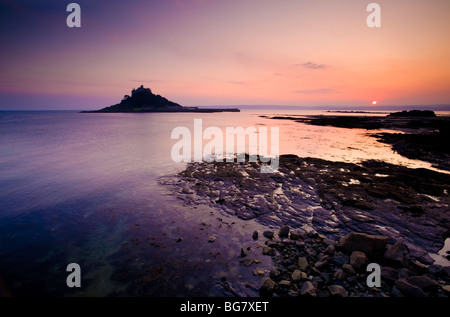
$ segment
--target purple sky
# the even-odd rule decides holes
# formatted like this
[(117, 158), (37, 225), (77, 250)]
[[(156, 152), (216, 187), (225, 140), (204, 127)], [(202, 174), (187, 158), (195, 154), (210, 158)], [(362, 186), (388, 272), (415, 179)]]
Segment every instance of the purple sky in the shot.
[(369, 28), (366, 24), (368, 1), (362, 0), (282, 0), (233, 0), (77, 1), (81, 8), (81, 28), (68, 28), (66, 7), (71, 1), (0, 0), (0, 109), (97, 109), (119, 102), (123, 95), (142, 84), (155, 92), (183, 105), (240, 105), (329, 106), (368, 106), (375, 100), (381, 105), (409, 105), (450, 104), (450, 0), (391, 0), (377, 1), (381, 6), (382, 28)]

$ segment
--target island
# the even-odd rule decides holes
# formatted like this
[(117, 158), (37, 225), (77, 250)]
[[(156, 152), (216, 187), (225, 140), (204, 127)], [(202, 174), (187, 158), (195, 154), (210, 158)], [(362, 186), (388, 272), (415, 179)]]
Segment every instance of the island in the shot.
[(132, 90), (131, 95), (125, 95), (120, 103), (103, 108), (99, 110), (89, 111), (81, 111), (81, 113), (119, 113), (126, 112), (139, 113), (146, 112), (144, 113), (153, 112), (199, 112), (204, 113), (227, 112), (240, 112), (240, 109), (236, 108), (209, 108), (189, 107), (181, 106), (180, 104), (173, 102), (162, 96), (153, 94), (150, 88), (146, 88), (142, 85), (138, 88)]

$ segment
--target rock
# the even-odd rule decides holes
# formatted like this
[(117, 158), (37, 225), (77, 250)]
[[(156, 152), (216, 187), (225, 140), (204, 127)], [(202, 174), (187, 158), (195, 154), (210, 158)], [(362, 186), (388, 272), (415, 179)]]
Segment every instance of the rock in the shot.
[(442, 274), (444, 278), (450, 278), (450, 266), (447, 266), (443, 268), (443, 270)]
[(427, 266), (424, 264), (418, 261), (414, 260), (410, 260), (410, 265), (413, 269), (421, 274), (422, 274), (426, 273), (427, 269)]
[(409, 269), (402, 267), (398, 269), (398, 273), (400, 278), (405, 278), (413, 275), (413, 274)]
[(435, 264), (431, 264), (433, 265), (428, 266), (428, 273), (434, 276), (439, 277), (443, 277), (445, 274), (444, 269), (441, 265)]
[(320, 275), (323, 280), (327, 283), (329, 282), (330, 278), (330, 274), (329, 274), (325, 272), (321, 272), (321, 274)]
[(304, 257), (299, 257), (298, 260), (298, 266), (302, 271), (306, 271), (306, 270), (309, 266), (309, 264), (306, 258)]
[(262, 283), (260, 287), (259, 292), (261, 297), (269, 297), (273, 294), (276, 284), (273, 280), (269, 278), (265, 278)]
[(372, 258), (383, 254), (388, 241), (388, 237), (380, 235), (371, 235), (363, 233), (352, 232), (340, 239), (339, 245), (342, 249), (349, 253), (355, 251), (359, 251), (363, 252), (370, 258)]
[(356, 270), (362, 270), (363, 268), (367, 263), (367, 258), (364, 252), (358, 251), (353, 251), (350, 257), (350, 265)]
[(399, 298), (404, 297), (403, 293), (400, 292), (396, 286), (394, 286), (391, 291), (391, 295), (392, 297), (396, 297)]
[(283, 280), (281, 281), (277, 284), (281, 287), (289, 288), (291, 286), (291, 282), (287, 280)]
[(425, 291), (428, 290), (432, 290), (436, 288), (437, 286), (437, 284), (433, 280), (428, 277), (424, 275), (420, 276), (415, 276), (407, 277), (405, 280), (409, 283), (418, 287)]
[(386, 281), (390, 283), (392, 283), (396, 281), (399, 277), (397, 270), (391, 267), (381, 267), (381, 278)]
[(352, 285), (356, 285), (357, 283), (357, 276), (355, 275), (351, 275), (353, 276), (349, 276), (346, 281), (348, 284)]
[(184, 194), (192, 194), (193, 192), (192, 190), (187, 187), (183, 187), (182, 192)]
[(301, 239), (302, 236), (301, 233), (300, 234), (297, 230), (294, 230), (290, 231), (290, 239), (293, 240), (297, 240)]
[(323, 260), (321, 261), (317, 261), (314, 266), (316, 268), (319, 270), (323, 270), (328, 264), (328, 261), (327, 260)]
[(179, 237), (176, 241), (177, 243), (182, 242), (183, 238), (181, 237)]
[(348, 274), (353, 275), (356, 273), (352, 265), (351, 265), (347, 263), (346, 263), (342, 265), (342, 269)]
[(446, 296), (450, 295), (450, 285), (445, 285), (443, 286), (440, 287), (444, 290), (443, 291), (448, 295)]
[(302, 286), (300, 290), (300, 294), (303, 296), (311, 296), (315, 297), (316, 295), (316, 290), (312, 283), (310, 281), (306, 281)]
[(349, 261), (349, 256), (339, 251), (338, 251), (334, 253), (334, 255), (333, 259), (335, 263), (339, 266), (341, 266)]
[(295, 246), (296, 244), (296, 248), (300, 251), (304, 251), (305, 247), (305, 243), (300, 241), (296, 241)]
[(210, 236), (208, 239), (208, 242), (212, 243), (216, 241), (216, 236), (212, 235), (214, 236)]
[(262, 250), (262, 254), (265, 255), (269, 255), (269, 257), (272, 253), (273, 249), (269, 247), (265, 246), (264, 246)]
[(323, 243), (329, 246), (330, 245), (336, 246), (338, 243), (334, 240), (330, 240), (332, 239), (325, 238), (323, 241)]
[(278, 234), (280, 238), (287, 238), (289, 236), (290, 228), (288, 225), (283, 225), (285, 226), (280, 227)]
[(258, 238), (258, 232), (256, 231), (254, 231), (252, 235), (253, 240), (257, 240)]
[(335, 251), (335, 249), (334, 245), (328, 245), (324, 252), (325, 253), (329, 255), (333, 255)]
[(328, 286), (328, 289), (331, 295), (331, 296), (338, 297), (348, 297), (348, 293), (343, 286), (337, 285), (332, 285)]
[(410, 253), (408, 247), (401, 241), (397, 241), (394, 245), (390, 246), (386, 251), (384, 255), (384, 259), (388, 262), (392, 264), (397, 266), (406, 267), (409, 265), (410, 257)]
[(278, 280), (281, 275), (281, 272), (276, 268), (272, 268), (269, 274), (269, 276), (274, 280)]
[(395, 285), (400, 292), (404, 295), (410, 297), (427, 297), (427, 294), (420, 288), (407, 282), (406, 279), (400, 279), (395, 282)]
[(291, 275), (291, 277), (294, 282), (297, 282), (308, 279), (307, 278), (307, 274), (303, 272), (300, 270), (296, 269)]
[(274, 235), (273, 232), (269, 231), (264, 231), (263, 234), (263, 236), (269, 239), (272, 239)]
[(291, 289), (292, 290), (289, 290), (287, 294), (289, 298), (290, 297), (298, 297), (298, 292)]
[(253, 269), (253, 275), (261, 277), (264, 276), (264, 272), (265, 274), (264, 270), (259, 270), (255, 269), (254, 271)]
[(241, 248), (241, 250), (240, 257), (243, 258), (247, 256), (248, 254), (248, 249), (246, 248)]
[(249, 258), (245, 258), (240, 260), (241, 265), (246, 266), (244, 267), (248, 267), (250, 266), (254, 263), (255, 263), (254, 259)]
[(339, 270), (338, 268), (334, 274), (334, 279), (337, 280), (345, 280), (347, 277), (347, 275), (345, 271), (341, 268), (339, 268)]

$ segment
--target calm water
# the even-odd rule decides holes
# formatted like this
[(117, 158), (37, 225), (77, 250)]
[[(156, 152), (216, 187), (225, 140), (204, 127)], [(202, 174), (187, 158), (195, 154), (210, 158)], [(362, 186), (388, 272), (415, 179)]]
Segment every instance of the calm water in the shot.
[[(174, 127), (185, 126), (193, 131), (193, 119), (203, 118), (203, 126), (230, 127), (275, 126), (280, 128), (280, 152), (324, 158), (329, 160), (354, 162), (372, 158), (413, 167), (430, 167), (428, 163), (404, 159), (388, 147), (367, 136), (365, 130), (309, 126), (285, 120), (270, 120), (258, 116), (276, 114), (311, 114), (311, 112), (252, 110), (239, 113), (195, 114), (83, 114), (72, 112), (0, 112), (0, 293), (13, 295), (86, 296), (189, 296), (256, 295), (256, 288), (245, 286), (246, 282), (258, 287), (261, 279), (252, 275), (253, 266), (249, 268), (239, 265), (240, 248), (249, 246), (254, 254), (260, 254), (257, 243), (250, 237), (253, 231), (266, 229), (256, 222), (240, 220), (223, 214), (207, 206), (189, 207), (172, 196), (170, 190), (157, 184), (159, 177), (176, 173), (184, 168), (184, 163), (174, 163), (171, 158), (171, 148), (176, 141), (169, 138)], [(74, 261), (81, 266), (82, 288), (72, 290), (66, 286), (66, 265)], [(267, 269), (271, 266), (269, 257), (260, 257), (260, 269)], [(215, 243), (207, 242), (213, 234), (216, 238)]]

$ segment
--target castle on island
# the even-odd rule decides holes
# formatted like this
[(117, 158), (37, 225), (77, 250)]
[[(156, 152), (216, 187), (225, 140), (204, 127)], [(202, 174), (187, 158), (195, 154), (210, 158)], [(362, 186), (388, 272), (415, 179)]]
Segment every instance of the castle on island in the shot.
[(182, 106), (159, 95), (153, 93), (150, 88), (147, 88), (142, 85), (141, 86), (131, 91), (131, 96), (125, 94), (120, 103), (94, 111), (83, 111), (86, 112), (201, 112), (205, 113), (216, 112), (239, 112), (239, 108), (210, 108), (188, 107)]

